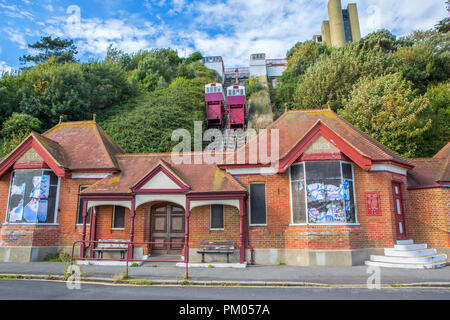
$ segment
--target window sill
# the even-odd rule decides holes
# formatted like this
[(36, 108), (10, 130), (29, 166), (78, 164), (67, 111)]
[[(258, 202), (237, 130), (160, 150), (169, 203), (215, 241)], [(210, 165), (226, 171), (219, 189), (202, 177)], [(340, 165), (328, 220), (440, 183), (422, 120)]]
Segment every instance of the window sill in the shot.
[(112, 231), (123, 231), (126, 229), (122, 228), (111, 228)]
[(267, 224), (250, 224), (249, 227), (267, 227)]
[(224, 228), (219, 228), (221, 229), (217, 228), (218, 229), (214, 228), (210, 228), (210, 231), (224, 231)]
[[(76, 224), (76, 228), (81, 227), (83, 227), (83, 224)], [(86, 224), (86, 227), (90, 227), (90, 224)]]

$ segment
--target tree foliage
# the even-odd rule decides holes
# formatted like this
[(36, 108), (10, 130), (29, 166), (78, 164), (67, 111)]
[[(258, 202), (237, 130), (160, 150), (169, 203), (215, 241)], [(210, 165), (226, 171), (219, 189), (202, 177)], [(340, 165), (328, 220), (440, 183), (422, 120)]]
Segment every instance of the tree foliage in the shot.
[(422, 115), (429, 106), (429, 100), (424, 96), (417, 96), (412, 88), (412, 83), (405, 80), (399, 72), (394, 74), (382, 75), (374, 78), (370, 77), (365, 77), (361, 79), (353, 89), (348, 99), (344, 99), (344, 107), (339, 111), (340, 115), (383, 144), (395, 151), (407, 157), (412, 157), (418, 153), (424, 153), (420, 146), (423, 146), (423, 135), (431, 129), (432, 119), (423, 119)]
[(42, 38), (34, 44), (29, 44), (28, 48), (32, 49), (38, 52), (36, 55), (25, 55), (19, 59), (24, 64), (31, 62), (37, 64), (46, 62), (53, 57), (56, 63), (60, 63), (75, 62), (75, 57), (78, 52), (76, 47), (73, 42), (73, 40), (62, 39), (58, 37), (54, 38), (47, 36)]

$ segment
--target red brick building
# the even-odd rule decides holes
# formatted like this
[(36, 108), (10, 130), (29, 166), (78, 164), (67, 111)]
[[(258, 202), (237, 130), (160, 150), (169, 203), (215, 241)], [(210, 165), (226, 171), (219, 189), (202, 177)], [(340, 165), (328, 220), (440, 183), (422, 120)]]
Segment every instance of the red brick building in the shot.
[[(89, 240), (118, 240), (154, 243), (147, 245), (135, 244), (132, 256), (139, 259), (145, 255), (168, 254), (188, 255), (183, 248), (189, 248), (189, 261), (199, 261), (202, 257), (197, 253), (198, 241), (215, 240), (233, 241), (236, 250), (231, 260), (239, 263), (309, 265), (355, 265), (364, 263), (371, 255), (395, 244), (397, 240), (411, 239), (430, 244), (443, 254), (450, 251), (449, 169), (450, 143), (432, 159), (404, 159), (329, 110), (305, 110), (286, 113), (267, 128), (267, 135), (260, 134), (234, 153), (190, 153), (184, 155), (184, 162), (180, 163), (170, 154), (127, 154), (93, 121), (61, 123), (43, 134), (33, 133), (0, 162), (0, 261), (27, 261), (40, 260), (60, 250), (71, 250), (74, 241), (86, 240), (76, 248), (90, 255), (94, 246)], [(268, 164), (260, 150), (263, 145), (268, 145), (267, 154), (273, 155), (276, 146), (276, 158)], [(237, 163), (204, 161), (207, 156), (225, 159), (245, 159)], [(207, 262), (222, 261), (225, 257), (218, 255), (206, 255)]]

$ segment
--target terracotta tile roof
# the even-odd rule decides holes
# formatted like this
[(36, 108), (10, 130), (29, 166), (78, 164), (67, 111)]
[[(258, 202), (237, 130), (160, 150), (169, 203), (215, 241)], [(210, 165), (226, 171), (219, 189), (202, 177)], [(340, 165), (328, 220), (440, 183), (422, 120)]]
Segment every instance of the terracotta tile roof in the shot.
[(424, 187), (437, 186), (441, 184), (450, 182), (450, 142), (432, 158), (419, 158), (407, 159), (415, 165), (414, 169), (408, 172), (408, 187)]
[[(317, 110), (303, 110), (291, 111), (284, 114), (267, 128), (268, 132), (269, 151), (270, 149), (270, 135), (273, 129), (279, 129), (279, 150), (280, 160), (287, 156), (292, 149), (319, 123), (321, 123), (331, 130), (338, 136), (350, 145), (362, 155), (374, 161), (392, 161), (397, 162), (406, 166), (413, 166), (407, 160), (399, 155), (395, 152), (383, 145), (367, 134), (363, 132), (330, 110), (323, 109)], [(248, 160), (248, 144), (242, 148), (246, 148), (247, 158)]]
[(86, 194), (113, 194), (117, 193), (122, 194), (131, 193), (131, 188), (137, 184), (154, 168), (162, 161), (178, 177), (190, 187), (190, 192), (194, 193), (213, 192), (227, 192), (246, 191), (246, 189), (233, 178), (230, 174), (213, 164), (174, 164), (169, 153), (164, 154), (123, 154), (117, 156), (117, 160), (120, 166), (121, 172), (105, 178), (83, 191)]
[(65, 156), (63, 147), (56, 142), (40, 134), (35, 132), (31, 132), (31, 136), (33, 136), (39, 143), (51, 156), (59, 166), (63, 168), (67, 168), (68, 165)]
[(72, 170), (88, 169), (109, 170), (118, 170), (119, 166), (115, 158), (116, 154), (124, 153), (123, 149), (96, 124), (95, 121), (79, 121), (77, 122), (68, 122), (60, 123), (41, 135), (56, 142), (63, 148), (68, 168)]

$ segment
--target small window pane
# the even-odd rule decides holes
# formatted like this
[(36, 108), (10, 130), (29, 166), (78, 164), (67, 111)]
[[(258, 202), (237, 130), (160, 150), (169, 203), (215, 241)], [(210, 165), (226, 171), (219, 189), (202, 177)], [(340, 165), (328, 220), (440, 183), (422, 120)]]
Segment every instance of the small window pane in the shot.
[(292, 181), (299, 180), (304, 180), (304, 168), (303, 164), (298, 164), (300, 165), (293, 165), (291, 168), (291, 179)]
[(125, 212), (125, 208), (120, 206), (115, 206), (114, 209), (114, 215), (113, 228), (116, 229), (122, 229), (124, 228)]
[(225, 227), (224, 226), (223, 205), (212, 205), (211, 208), (211, 229), (222, 229)]
[[(79, 198), (78, 211), (77, 224), (83, 224), (83, 208), (84, 202), (81, 198), (80, 196), (81, 192), (82, 191), (88, 188), (88, 186), (80, 186), (79, 191)], [(90, 224), (90, 219), (91, 217), (90, 210), (88, 210), (88, 214), (86, 218), (86, 223), (89, 224)]]
[(251, 224), (266, 224), (266, 209), (265, 188), (265, 184), (250, 184), (250, 196), (251, 218)]
[(346, 179), (352, 180), (352, 168), (351, 164), (347, 163), (342, 163), (342, 166), (343, 178)]

